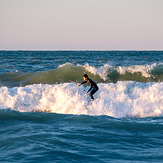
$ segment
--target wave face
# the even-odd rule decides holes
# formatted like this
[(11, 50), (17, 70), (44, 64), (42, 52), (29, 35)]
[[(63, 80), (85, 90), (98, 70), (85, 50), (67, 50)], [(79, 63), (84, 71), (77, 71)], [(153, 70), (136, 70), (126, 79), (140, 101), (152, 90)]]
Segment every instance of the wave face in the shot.
[(79, 65), (81, 64), (74, 65), (70, 63), (64, 63), (66, 64), (59, 65), (56, 69), (39, 72), (35, 72), (25, 73), (23, 74), (18, 72), (10, 73), (4, 73), (0, 75), (1, 83), (0, 82), (1, 85), (12, 86), (17, 86), (21, 85), (22, 86), (34, 84), (46, 84), (63, 83), (71, 81), (69, 80), (74, 80), (80, 82), (82, 81), (82, 75), (86, 73), (98, 83), (111, 83), (111, 82), (115, 83), (118, 81), (127, 81), (148, 82), (162, 82), (163, 80), (163, 63), (148, 65), (144, 65), (122, 66), (117, 66), (119, 67), (112, 66), (108, 64), (104, 64), (103, 66), (97, 67), (92, 66), (87, 63), (84, 65)]
[[(118, 82), (115, 84), (111, 83), (105, 84), (104, 83), (98, 84), (100, 90), (94, 95), (96, 101), (90, 102), (90, 97), (82, 90), (78, 87), (72, 83), (68, 83), (51, 85), (46, 84), (46, 85), (39, 84), (31, 85), (23, 87), (17, 87), (13, 88), (3, 87), (0, 88), (0, 109), (10, 109), (22, 112), (49, 112), (67, 114), (75, 114), (98, 115), (106, 115), (117, 118), (124, 117), (148, 117), (161, 116), (163, 113), (163, 83), (144, 83), (129, 81), (131, 82)], [(88, 89), (89, 87), (84, 88)]]

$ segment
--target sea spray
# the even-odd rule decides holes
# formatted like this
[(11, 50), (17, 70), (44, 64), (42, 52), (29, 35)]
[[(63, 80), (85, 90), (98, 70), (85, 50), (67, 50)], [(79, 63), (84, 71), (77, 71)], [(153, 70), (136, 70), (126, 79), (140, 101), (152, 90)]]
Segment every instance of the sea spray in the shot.
[[(94, 95), (95, 101), (91, 102), (90, 98), (87, 94), (72, 83), (67, 83), (51, 85), (45, 84), (46, 85), (40, 84), (31, 85), (23, 87), (16, 87), (12, 88), (2, 87), (0, 89), (0, 109), (6, 109), (8, 108), (22, 112), (49, 112), (65, 114), (71, 114), (102, 115), (106, 115), (114, 117), (144, 117), (159, 116), (163, 114), (163, 83), (145, 83), (129, 81), (127, 82), (122, 82), (122, 81), (115, 84), (111, 83), (103, 84), (105, 83), (98, 84), (100, 90)], [(89, 86), (84, 89), (89, 89)]]

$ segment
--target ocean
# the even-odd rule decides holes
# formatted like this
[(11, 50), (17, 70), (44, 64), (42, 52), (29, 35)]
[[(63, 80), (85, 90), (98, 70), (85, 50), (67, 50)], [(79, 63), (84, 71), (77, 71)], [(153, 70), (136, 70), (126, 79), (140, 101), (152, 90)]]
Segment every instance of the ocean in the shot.
[[(108, 163), (125, 163), (138, 162), (143, 163), (154, 162), (163, 162), (163, 51), (0, 51), (0, 163), (7, 163), (15, 162), (24, 163), (32, 163), (51, 162), (60, 163), (79, 162), (83, 163), (87, 162)], [(90, 97), (83, 90), (87, 90), (91, 87), (86, 84), (79, 87), (72, 82), (82, 83), (84, 74), (88, 74), (89, 77), (97, 83), (99, 89), (94, 95), (95, 100), (91, 101)]]

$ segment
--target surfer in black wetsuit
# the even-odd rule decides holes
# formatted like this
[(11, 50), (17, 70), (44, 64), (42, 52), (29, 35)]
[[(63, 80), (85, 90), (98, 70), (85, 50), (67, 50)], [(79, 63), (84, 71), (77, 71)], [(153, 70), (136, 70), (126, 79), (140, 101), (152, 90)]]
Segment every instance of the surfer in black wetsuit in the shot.
[[(87, 93), (91, 90), (90, 94), (89, 95), (93, 101), (94, 99), (93, 95), (97, 90), (98, 92), (98, 88), (99, 89), (97, 85), (92, 79), (88, 78), (88, 76), (87, 74), (83, 75), (83, 79), (86, 80), (77, 86), (79, 86), (86, 83), (87, 81), (90, 86), (91, 86), (89, 90), (85, 92)], [(92, 90), (92, 88), (93, 88), (93, 89)]]

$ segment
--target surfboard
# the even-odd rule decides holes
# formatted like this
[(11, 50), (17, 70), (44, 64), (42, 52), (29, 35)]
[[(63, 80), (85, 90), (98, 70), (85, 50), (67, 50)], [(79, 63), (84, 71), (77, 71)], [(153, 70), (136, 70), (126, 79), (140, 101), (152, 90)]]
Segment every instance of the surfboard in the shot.
[(82, 87), (78, 86), (78, 84), (74, 81), (70, 81), (76, 85), (85, 92), (86, 92)]

